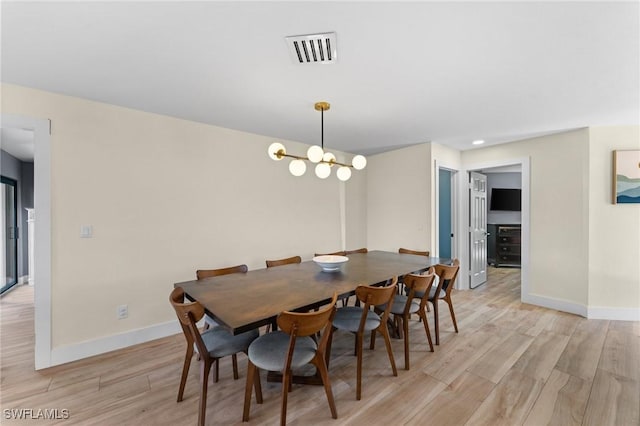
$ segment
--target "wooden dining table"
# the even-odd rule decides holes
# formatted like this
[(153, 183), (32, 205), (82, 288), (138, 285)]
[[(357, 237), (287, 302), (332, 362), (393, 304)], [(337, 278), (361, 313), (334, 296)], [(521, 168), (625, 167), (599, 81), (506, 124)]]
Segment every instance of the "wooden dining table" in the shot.
[(199, 302), (204, 306), (206, 313), (231, 332), (237, 334), (271, 323), (281, 311), (308, 310), (329, 302), (335, 291), (341, 299), (354, 295), (357, 286), (381, 284), (396, 276), (423, 271), (436, 264), (449, 262), (450, 259), (380, 251), (371, 251), (367, 253), (356, 253), (348, 255), (349, 259), (339, 272), (324, 272), (313, 260), (299, 263), (204, 279), (175, 283), (173, 287), (182, 287), (188, 299)]

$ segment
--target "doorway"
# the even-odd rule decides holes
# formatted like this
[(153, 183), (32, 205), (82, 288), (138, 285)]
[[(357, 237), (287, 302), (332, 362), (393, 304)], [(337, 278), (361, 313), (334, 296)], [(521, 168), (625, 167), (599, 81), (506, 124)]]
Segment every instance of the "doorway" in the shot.
[(17, 209), (17, 181), (1, 175), (0, 196), (2, 200), (0, 213), (1, 217), (2, 227), (0, 231), (0, 238), (2, 241), (0, 252), (2, 260), (0, 272), (0, 293), (3, 293), (18, 283), (18, 240)]
[(452, 258), (452, 244), (454, 235), (453, 230), (453, 197), (452, 191), (453, 187), (452, 182), (453, 173), (449, 170), (440, 168), (438, 169), (439, 177), (438, 206), (438, 215), (439, 219), (438, 224), (438, 256), (445, 258)]
[[(484, 172), (494, 171), (498, 168), (509, 167), (515, 167), (520, 173), (521, 201), (521, 254), (521, 300), (529, 304), (532, 299), (529, 288), (530, 273), (529, 269), (530, 256), (529, 252), (530, 230), (530, 213), (529, 209), (530, 189), (530, 157), (507, 159), (475, 164), (466, 164), (464, 170), (467, 176), (473, 171)], [(468, 268), (470, 261), (470, 241), (467, 221), (463, 220), (467, 225), (462, 225), (458, 228), (458, 233), (461, 237), (456, 240), (460, 244), (461, 262), (466, 271), (471, 272)], [(461, 210), (461, 217), (469, 220), (470, 208), (469, 197), (462, 196), (460, 199), (462, 203)], [(470, 278), (469, 274), (459, 274), (460, 288), (469, 289)], [(461, 192), (466, 193), (468, 190), (465, 183), (460, 183)]]

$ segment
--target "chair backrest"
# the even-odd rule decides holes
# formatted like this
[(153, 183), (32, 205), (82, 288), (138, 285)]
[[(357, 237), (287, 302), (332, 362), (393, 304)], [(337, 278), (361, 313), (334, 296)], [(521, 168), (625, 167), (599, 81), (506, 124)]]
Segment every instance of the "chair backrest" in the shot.
[(417, 292), (422, 292), (423, 295), (420, 302), (421, 309), (424, 310), (429, 298), (429, 294), (436, 275), (434, 267), (430, 267), (424, 275), (410, 274), (404, 275), (404, 283), (408, 291), (407, 302), (405, 306), (405, 313), (408, 313), (410, 308), (411, 303)]
[(358, 248), (360, 249), (350, 250), (345, 251), (346, 256), (347, 255), (349, 254), (360, 253), (368, 253), (368, 249), (366, 248)]
[(398, 252), (401, 254), (408, 254), (419, 255), (428, 257), (430, 254), (430, 252), (428, 251), (419, 251), (403, 248), (399, 248)]
[(296, 336), (303, 337), (313, 335), (325, 328), (329, 320), (332, 321), (335, 310), (335, 306), (337, 299), (337, 293), (334, 293), (331, 302), (327, 306), (316, 311), (302, 313), (298, 312), (283, 311), (278, 315), (277, 320), (278, 327), (287, 334), (291, 334), (295, 331)]
[(169, 300), (175, 311), (188, 344), (191, 345), (195, 344), (201, 356), (208, 356), (208, 352), (200, 334), (197, 323), (204, 316), (205, 312), (204, 308), (198, 301), (185, 303), (184, 298), (184, 291), (181, 287), (177, 287), (171, 292)]
[(335, 255), (344, 256), (347, 254), (345, 251), (336, 251), (338, 252), (328, 253), (315, 253), (315, 256), (331, 255)]
[(449, 296), (451, 290), (454, 286), (459, 270), (460, 264), (458, 259), (454, 259), (451, 265), (438, 264), (434, 266), (435, 272), (439, 277), (440, 279), (439, 287), (445, 291)]
[(360, 285), (356, 289), (356, 296), (360, 301), (363, 306), (363, 312), (359, 328), (361, 330), (363, 329), (366, 321), (367, 314), (371, 306), (376, 306), (386, 304), (386, 308), (381, 317), (381, 321), (385, 322), (389, 315), (389, 314), (397, 288), (398, 278), (394, 277), (389, 285), (384, 287)]
[(236, 273), (246, 273), (248, 270), (247, 264), (237, 265), (237, 266), (215, 269), (211, 269), (197, 270), (196, 275), (198, 280), (212, 277), (231, 274)]
[(266, 266), (267, 268), (284, 265), (288, 264), (292, 264), (301, 263), (301, 257), (299, 256), (295, 256), (291, 257), (277, 260), (266, 260)]
[(277, 326), (284, 332), (290, 335), (290, 342), (285, 367), (286, 370), (291, 362), (295, 346), (296, 338), (314, 335), (320, 331), (322, 331), (321, 339), (316, 350), (324, 356), (327, 346), (331, 328), (336, 310), (337, 293), (334, 292), (331, 302), (325, 307), (313, 312), (303, 313), (285, 311), (280, 313), (277, 318)]

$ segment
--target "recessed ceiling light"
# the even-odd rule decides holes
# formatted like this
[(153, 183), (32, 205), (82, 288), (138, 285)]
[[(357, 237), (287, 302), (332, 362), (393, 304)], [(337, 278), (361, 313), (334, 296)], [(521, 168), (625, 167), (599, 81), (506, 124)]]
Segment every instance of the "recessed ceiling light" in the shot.
[(485, 141), (483, 140), (475, 140), (471, 143), (474, 145), (480, 145), (485, 143)]

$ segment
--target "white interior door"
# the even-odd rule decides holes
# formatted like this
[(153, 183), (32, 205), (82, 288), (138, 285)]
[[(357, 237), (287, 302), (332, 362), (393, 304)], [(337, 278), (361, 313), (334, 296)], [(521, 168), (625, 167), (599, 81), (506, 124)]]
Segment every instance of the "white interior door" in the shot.
[(486, 282), (487, 254), (487, 181), (486, 176), (471, 171), (470, 176), (470, 275), (470, 287), (474, 288)]

